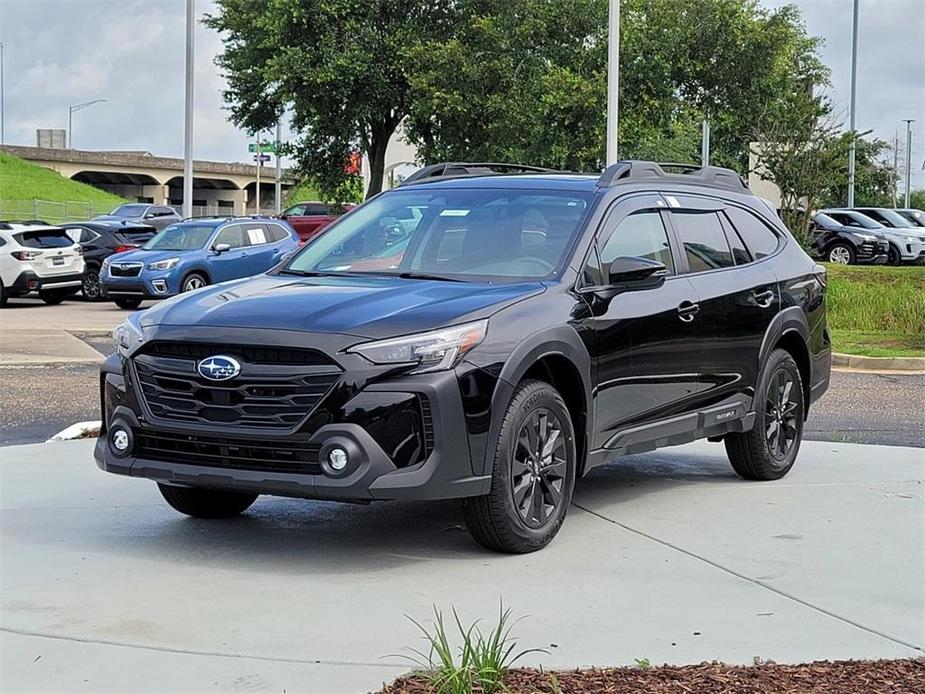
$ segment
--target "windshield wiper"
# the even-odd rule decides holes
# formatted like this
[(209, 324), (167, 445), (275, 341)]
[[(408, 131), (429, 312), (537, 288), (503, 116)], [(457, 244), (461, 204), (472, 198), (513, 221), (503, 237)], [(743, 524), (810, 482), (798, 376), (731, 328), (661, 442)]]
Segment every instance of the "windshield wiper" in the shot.
[(284, 274), (301, 276), (306, 277), (347, 277), (356, 276), (357, 273), (352, 273), (333, 271), (314, 271), (300, 270), (289, 268), (285, 268), (278, 271), (278, 274)]
[(410, 279), (429, 280), (453, 282), (465, 282), (465, 280), (460, 279), (443, 275), (413, 272), (401, 272), (394, 275), (395, 276), (404, 279)]

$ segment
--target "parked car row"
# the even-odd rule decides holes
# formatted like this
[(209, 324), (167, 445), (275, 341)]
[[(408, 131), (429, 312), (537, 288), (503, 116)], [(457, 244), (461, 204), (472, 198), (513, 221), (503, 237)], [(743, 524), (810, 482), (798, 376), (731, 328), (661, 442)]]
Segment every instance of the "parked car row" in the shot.
[(814, 234), (813, 249), (826, 261), (842, 264), (887, 264), (891, 265), (912, 264), (925, 264), (925, 215), (922, 211), (910, 209), (862, 208), (823, 209), (814, 216)]
[(90, 301), (110, 299), (123, 309), (135, 309), (145, 300), (165, 298), (215, 283), (262, 273), (277, 264), (300, 245), (299, 237), (290, 225), (279, 219), (268, 217), (214, 217), (183, 220), (172, 223), (159, 231), (155, 226), (129, 219), (110, 219), (52, 225), (41, 222), (0, 222), (0, 305), (5, 305), (7, 298), (35, 293), (48, 304), (55, 304), (80, 291)]

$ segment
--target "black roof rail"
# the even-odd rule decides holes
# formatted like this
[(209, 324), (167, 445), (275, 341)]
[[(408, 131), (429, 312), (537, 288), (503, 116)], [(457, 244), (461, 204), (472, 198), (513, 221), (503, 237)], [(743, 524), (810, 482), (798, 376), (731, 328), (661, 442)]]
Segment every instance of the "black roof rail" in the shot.
[(524, 173), (559, 173), (554, 169), (527, 165), (492, 162), (445, 162), (426, 166), (412, 174), (401, 182), (401, 186), (417, 183), (428, 182), (473, 176), (485, 176)]
[(599, 178), (597, 185), (602, 188), (610, 187), (624, 180), (629, 181), (651, 178), (658, 178), (669, 181), (692, 183), (744, 193), (751, 193), (744, 178), (734, 170), (721, 167), (669, 162), (660, 163), (652, 161), (638, 160), (625, 160), (617, 162), (606, 169)]
[(24, 225), (32, 225), (53, 226), (48, 222), (43, 220), (35, 219), (31, 219), (27, 220), (23, 220), (15, 221), (13, 223)]
[(206, 219), (218, 219), (229, 220), (237, 218), (236, 216), (232, 215), (203, 215), (195, 216), (196, 215), (188, 217), (183, 218), (179, 221), (205, 220)]

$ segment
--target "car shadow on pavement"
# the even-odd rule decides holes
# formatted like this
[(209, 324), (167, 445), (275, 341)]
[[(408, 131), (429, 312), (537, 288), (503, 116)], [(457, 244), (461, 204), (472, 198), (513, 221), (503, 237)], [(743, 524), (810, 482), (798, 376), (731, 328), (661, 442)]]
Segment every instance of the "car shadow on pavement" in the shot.
[[(261, 497), (243, 516), (225, 520), (201, 520), (181, 516), (161, 502), (155, 490), (143, 503), (97, 509), (91, 516), (75, 515), (64, 529), (60, 527), (46, 541), (59, 542), (63, 532), (70, 548), (97, 553), (127, 555), (146, 560), (155, 557), (164, 567), (198, 565), (242, 571), (282, 570), (318, 574), (339, 574), (396, 568), (416, 563), (458, 560), (468, 562), (478, 556), (491, 561), (523, 561), (522, 557), (493, 553), (478, 546), (466, 531), (460, 500), (428, 502), (382, 502), (366, 505), (269, 497)], [(724, 460), (709, 456), (649, 454), (624, 458), (596, 470), (578, 483), (574, 503), (595, 509), (617, 507), (625, 501), (699, 483), (724, 484), (741, 483)], [(556, 542), (541, 554), (550, 559), (568, 543), (569, 534), (587, 532), (590, 516), (573, 507)]]

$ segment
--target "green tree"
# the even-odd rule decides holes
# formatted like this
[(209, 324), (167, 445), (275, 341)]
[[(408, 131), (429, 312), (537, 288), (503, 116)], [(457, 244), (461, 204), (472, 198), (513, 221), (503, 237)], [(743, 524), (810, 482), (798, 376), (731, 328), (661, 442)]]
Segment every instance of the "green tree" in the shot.
[(351, 189), (350, 174), (346, 171), (352, 151), (360, 150), (369, 157), (371, 181), (367, 195), (376, 194), (381, 188), (387, 143), (408, 112), (410, 89), (403, 51), (422, 39), (440, 40), (450, 32), (451, 0), (216, 0), (217, 11), (205, 18), (206, 25), (221, 32), (225, 48), (216, 60), (229, 82), (225, 96), (233, 122), (252, 131), (270, 128), (287, 109), (291, 111), (293, 128), (300, 134), (290, 151), (324, 198), (335, 201)]
[[(915, 209), (925, 211), (925, 189), (915, 189), (910, 191), (910, 205), (912, 209)], [(898, 202), (901, 206), (904, 202), (904, 196), (900, 196)]]
[[(452, 39), (424, 39), (410, 47), (412, 98), (408, 132), (427, 160), (465, 159), (510, 160), (570, 169), (594, 170), (603, 166), (606, 99), (607, 0), (457, 0)], [(746, 170), (750, 135), (770, 104), (793, 85), (826, 81), (826, 70), (816, 56), (817, 40), (807, 35), (797, 10), (790, 6), (767, 12), (748, 0), (623, 0), (621, 19), (621, 67), (620, 152), (622, 157), (695, 162), (699, 157), (700, 121), (706, 116), (712, 121), (712, 161)]]
[[(889, 143), (879, 139), (864, 139), (863, 134), (858, 136), (856, 144), (855, 204), (859, 206), (876, 206), (891, 207), (895, 206), (894, 183), (894, 174), (891, 161), (892, 151)], [(829, 207), (846, 206), (848, 197), (848, 168), (846, 159), (833, 173), (831, 184), (820, 199), (820, 206)], [(843, 133), (839, 149), (847, 153), (850, 146), (851, 133)]]

